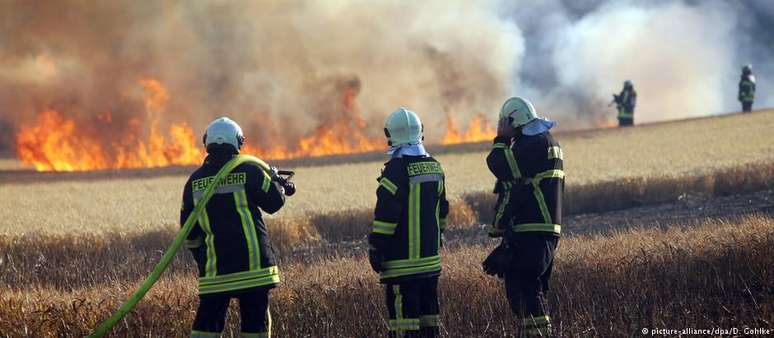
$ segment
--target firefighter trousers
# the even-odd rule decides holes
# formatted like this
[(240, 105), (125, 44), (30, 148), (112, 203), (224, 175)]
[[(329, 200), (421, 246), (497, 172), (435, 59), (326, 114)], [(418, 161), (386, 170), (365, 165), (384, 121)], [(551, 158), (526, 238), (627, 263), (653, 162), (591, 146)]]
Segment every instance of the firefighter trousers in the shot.
[(437, 293), (438, 276), (434, 276), (386, 284), (386, 300), (389, 316), (389, 337), (437, 337), (439, 333), (439, 303)]
[(552, 270), (555, 250), (558, 244), (558, 237), (550, 234), (532, 233), (518, 233), (509, 238), (509, 243), (514, 253), (510, 269), (505, 275), (504, 281), (507, 297), (512, 311), (520, 320), (520, 331), (522, 336), (549, 336), (551, 329), (550, 320), (545, 307), (545, 296), (549, 287), (549, 281)]
[(753, 101), (742, 101), (742, 111), (745, 112), (751, 112), (753, 104)]
[(268, 305), (270, 288), (264, 287), (259, 287), (240, 292), (199, 295), (200, 302), (193, 325), (191, 337), (208, 337), (219, 336), (224, 328), (226, 315), (231, 298), (237, 298), (239, 302), (241, 329), (241, 337), (271, 337), (271, 317)]

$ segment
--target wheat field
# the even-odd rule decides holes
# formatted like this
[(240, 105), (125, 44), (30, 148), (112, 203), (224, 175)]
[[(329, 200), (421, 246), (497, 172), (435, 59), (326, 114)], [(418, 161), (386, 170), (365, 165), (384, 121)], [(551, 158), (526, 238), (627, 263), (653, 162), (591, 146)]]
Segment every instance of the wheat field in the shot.
[[(755, 113), (675, 122), (631, 128), (560, 134), (558, 138), (564, 149), (566, 180), (568, 190), (627, 180), (655, 181), (659, 180), (676, 181), (736, 168), (767, 166), (774, 162), (774, 144), (770, 135), (774, 127), (774, 110)], [(7, 207), (0, 209), (0, 233), (33, 233), (40, 232), (63, 233), (120, 232), (144, 231), (163, 225), (176, 224), (185, 176), (111, 179), (35, 183), (33, 182), (0, 184), (0, 204)], [(316, 215), (371, 209), (375, 202), (376, 179), (382, 167), (381, 161), (327, 166), (298, 167), (295, 179), (298, 191), (274, 218), (295, 219), (301, 222)], [(490, 192), (494, 181), (485, 164), (486, 151), (438, 155), (447, 174), (448, 197), (452, 200), (460, 200), (466, 196)]]
[[(155, 265), (176, 232), (183, 176), (141, 178), (125, 177), (90, 179), (38, 182), (5, 180), (0, 185), (0, 304), (0, 337), (82, 336), (118, 307)], [(686, 222), (663, 228), (636, 227), (563, 237), (560, 242), (549, 302), (559, 336), (634, 336), (644, 327), (679, 327), (688, 323), (695, 327), (771, 327), (774, 322), (774, 219), (769, 212), (735, 219)], [(274, 328), (279, 337), (381, 337), (386, 327), (382, 292), (365, 259), (363, 237), (368, 231), (380, 162), (297, 167), (298, 192), (282, 211), (268, 219), (270, 237), (279, 255), (283, 284), (272, 292)], [(558, 134), (566, 155), (567, 191), (565, 210), (571, 213), (598, 212), (673, 201), (687, 194), (723, 195), (774, 188), (774, 143), (768, 133), (774, 126), (774, 111), (642, 126), (636, 128)], [(499, 281), (482, 273), (479, 263), (496, 243), (488, 239), (480, 224), (488, 219), (494, 198), (490, 191), (493, 181), (484, 164), (485, 150), (439, 154), (446, 171), (452, 207), (449, 241), (445, 247), (440, 293), (442, 300), (442, 335), (449, 337), (503, 337), (517, 333)], [(187, 252), (180, 252), (159, 282), (114, 331), (114, 336), (186, 336), (197, 305), (195, 268)], [(227, 337), (238, 336), (237, 310), (232, 306)]]

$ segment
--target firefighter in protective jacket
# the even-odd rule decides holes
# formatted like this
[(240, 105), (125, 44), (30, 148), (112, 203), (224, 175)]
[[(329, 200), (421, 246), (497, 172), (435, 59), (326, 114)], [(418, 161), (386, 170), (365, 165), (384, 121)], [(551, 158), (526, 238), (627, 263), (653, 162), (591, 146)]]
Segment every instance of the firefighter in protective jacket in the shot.
[(497, 179), (496, 190), (498, 197), (496, 215), (489, 235), (493, 237), (504, 237), (503, 243), (495, 252), (508, 254), (508, 259), (500, 261), (500, 267), (488, 267), (489, 262), (485, 262), (485, 271), (503, 276), (507, 296), (512, 310), (520, 319), (521, 334), (525, 336), (546, 336), (551, 334), (551, 322), (545, 308), (544, 299), (552, 269), (554, 253), (561, 232), (562, 200), (564, 185), (563, 158), (562, 148), (548, 130), (556, 123), (538, 117), (532, 104), (524, 98), (516, 97), (507, 100), (501, 109), (498, 133), (491, 151), (487, 158), (487, 165)]
[(444, 173), (440, 164), (428, 154), (422, 144), (422, 124), (416, 114), (404, 108), (399, 108), (388, 116), (385, 125), (385, 133), (389, 141), (391, 158), (386, 164), (378, 180), (377, 201), (372, 229), (369, 235), (369, 260), (373, 269), (379, 274), (380, 282), (386, 286), (386, 298), (389, 316), (389, 331), (391, 337), (434, 337), (438, 335), (438, 322), (439, 304), (437, 293), (437, 281), (441, 271), (440, 248), (448, 210), (445, 187)]
[(623, 90), (617, 95), (615, 95), (613, 100), (616, 105), (618, 112), (619, 127), (633, 126), (634, 122), (634, 112), (636, 105), (637, 97), (637, 93), (633, 86), (632, 80), (625, 80)]
[(214, 176), (226, 163), (237, 155), (244, 140), (241, 128), (233, 121), (224, 117), (216, 120), (209, 125), (203, 140), (208, 153), (203, 165), (194, 172), (185, 184), (181, 214), (181, 225), (185, 222), (208, 185), (217, 184), (212, 196), (187, 239), (186, 244), (195, 258), (199, 272), (199, 305), (191, 332), (191, 337), (218, 337), (223, 329), (226, 314), (231, 297), (239, 299), (242, 337), (270, 337), (271, 321), (268, 306), (269, 290), (279, 282), (278, 271), (259, 208), (269, 213), (277, 212), (285, 203), (282, 187), (272, 179), (273, 175), (250, 163), (241, 164), (219, 182), (213, 182)]
[(742, 72), (739, 84), (738, 99), (741, 103), (743, 112), (750, 112), (754, 103), (756, 87), (756, 82), (755, 77), (752, 73), (752, 65), (746, 65), (742, 68)]

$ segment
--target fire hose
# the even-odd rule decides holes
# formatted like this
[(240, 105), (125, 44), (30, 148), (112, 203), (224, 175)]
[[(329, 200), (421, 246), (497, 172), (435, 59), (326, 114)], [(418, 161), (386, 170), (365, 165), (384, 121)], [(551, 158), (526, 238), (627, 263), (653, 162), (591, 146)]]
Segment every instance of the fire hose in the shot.
[(235, 168), (241, 164), (246, 163), (252, 163), (257, 165), (269, 175), (272, 173), (289, 175), (291, 177), (285, 178), (276, 175), (285, 189), (285, 194), (289, 196), (295, 192), (295, 188), (292, 183), (287, 181), (293, 176), (293, 172), (287, 171), (278, 171), (263, 161), (255, 157), (247, 155), (239, 155), (225, 164), (217, 173), (213, 179), (214, 184), (209, 184), (204, 191), (203, 195), (190, 214), (171, 244), (153, 270), (134, 293), (107, 319), (94, 329), (89, 338), (103, 337), (108, 332), (139, 302), (156, 282), (160, 276), (170, 263), (193, 227), (200, 214), (212, 196), (218, 181), (219, 182)]

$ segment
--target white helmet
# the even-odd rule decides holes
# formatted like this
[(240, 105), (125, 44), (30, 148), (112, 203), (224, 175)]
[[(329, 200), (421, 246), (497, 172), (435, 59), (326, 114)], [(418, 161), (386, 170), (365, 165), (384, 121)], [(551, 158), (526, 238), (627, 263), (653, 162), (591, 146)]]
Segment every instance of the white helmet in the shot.
[(515, 128), (526, 124), (538, 117), (535, 109), (531, 102), (521, 97), (513, 97), (506, 100), (501, 109), (499, 116), (500, 120), (508, 118), (512, 118), (511, 125)]
[(244, 141), (243, 133), (241, 127), (234, 121), (226, 117), (220, 117), (209, 124), (203, 137), (205, 148), (212, 144), (228, 144), (233, 146), (238, 153)]
[(384, 129), (385, 135), (389, 140), (388, 145), (395, 147), (405, 145), (413, 145), (422, 143), (422, 124), (418, 116), (413, 112), (402, 107), (401, 107), (389, 114), (386, 120)]

